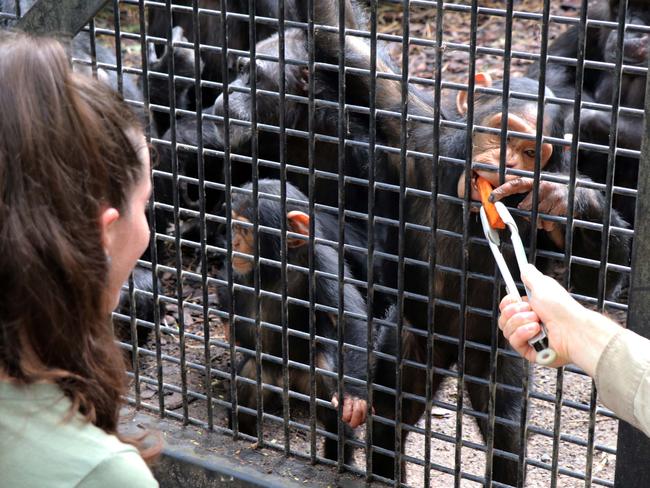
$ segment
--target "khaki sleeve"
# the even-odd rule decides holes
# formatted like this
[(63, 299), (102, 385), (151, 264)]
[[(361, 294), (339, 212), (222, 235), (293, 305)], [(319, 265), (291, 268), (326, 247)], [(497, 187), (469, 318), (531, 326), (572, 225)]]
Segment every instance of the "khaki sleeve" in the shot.
[(623, 329), (609, 341), (599, 360), (596, 371), (595, 379), (601, 401), (620, 418), (643, 431), (646, 435), (650, 435), (650, 341), (628, 330)]

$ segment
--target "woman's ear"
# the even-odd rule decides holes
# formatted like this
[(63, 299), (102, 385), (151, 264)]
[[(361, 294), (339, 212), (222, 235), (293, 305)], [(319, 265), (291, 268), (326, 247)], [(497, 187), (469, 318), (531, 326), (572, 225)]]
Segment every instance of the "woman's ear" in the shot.
[(112, 207), (107, 207), (101, 211), (99, 222), (101, 230), (102, 242), (105, 252), (110, 257), (113, 253), (113, 247), (116, 240), (116, 231), (114, 223), (119, 219), (120, 215), (118, 210)]

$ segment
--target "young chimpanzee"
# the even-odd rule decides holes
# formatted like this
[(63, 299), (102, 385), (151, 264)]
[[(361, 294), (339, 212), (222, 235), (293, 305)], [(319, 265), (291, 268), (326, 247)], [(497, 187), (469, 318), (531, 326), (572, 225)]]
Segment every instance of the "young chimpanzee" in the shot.
[[(290, 183), (286, 184), (286, 215), (282, 213), (280, 200), (281, 188), (279, 180), (259, 180), (258, 215), (254, 212), (251, 183), (232, 194), (232, 239), (234, 255), (232, 263), (236, 284), (250, 287), (246, 290), (238, 286), (233, 297), (235, 336), (228, 339), (245, 348), (255, 351), (255, 323), (258, 299), (262, 327), (260, 347), (263, 353), (282, 358), (282, 333), (268, 325), (282, 326), (282, 303), (278, 296), (282, 291), (280, 263), (281, 257), (281, 221), (286, 218), (287, 238), (287, 280), (288, 296), (305, 302), (309, 300), (308, 254), (309, 222), (307, 198)], [(312, 346), (306, 338), (293, 335), (292, 331), (309, 332), (309, 309), (306, 304), (288, 303), (289, 360), (309, 365), (311, 346), (315, 348), (315, 367), (336, 373), (341, 366), (346, 377), (364, 381), (367, 377), (365, 352), (367, 333), (365, 302), (356, 288), (348, 283), (344, 284), (344, 317), (336, 317), (339, 304), (338, 279), (323, 274), (337, 275), (339, 266), (338, 251), (330, 245), (316, 242), (314, 249), (314, 270), (318, 274), (313, 292), (316, 306), (329, 308), (315, 310), (316, 344)], [(347, 436), (351, 435), (350, 426), (355, 427), (364, 421), (366, 412), (365, 385), (346, 379), (344, 385), (343, 420), (349, 424), (346, 428)], [(318, 398), (338, 404), (336, 379), (317, 372), (316, 385)], [(259, 223), (259, 274), (262, 296), (256, 298), (253, 288), (253, 222)], [(256, 385), (241, 381), (237, 385), (237, 396), (239, 405), (253, 409), (257, 408)], [(309, 395), (310, 381), (308, 372), (290, 366), (289, 374), (291, 390)], [(262, 365), (262, 381), (266, 384), (282, 386), (282, 365), (265, 359)], [(328, 432), (337, 434), (337, 414), (335, 409), (319, 405), (317, 411), (318, 418)], [(237, 368), (239, 376), (256, 380), (256, 364), (253, 352), (247, 351)], [(256, 415), (240, 410), (238, 416), (240, 431), (255, 435)], [(315, 238), (326, 239), (331, 222), (326, 222), (321, 213), (315, 216)], [(325, 438), (325, 458), (337, 459), (337, 440)], [(345, 328), (342, 332), (345, 343), (343, 364), (338, 363), (338, 324)], [(264, 410), (277, 405), (270, 390), (265, 388), (263, 394)], [(345, 445), (345, 461), (350, 462), (353, 449)], [(349, 268), (345, 264), (345, 277), (350, 278)]]
[[(582, 101), (613, 105), (614, 86), (618, 83), (613, 68), (584, 67)], [(602, 26), (592, 26), (587, 29), (585, 60), (617, 64), (618, 29)], [(612, 126), (612, 115), (610, 111), (582, 108), (580, 116), (579, 141), (610, 146), (610, 134)], [(561, 61), (549, 60), (546, 69), (546, 83), (558, 97), (575, 100), (576, 67)], [(648, 32), (639, 32), (628, 26), (624, 34), (622, 49), (623, 66), (647, 68), (649, 38)], [(643, 123), (642, 114), (620, 113), (618, 119), (616, 146), (620, 148), (640, 151)], [(620, 107), (643, 109), (645, 98), (646, 74), (624, 73), (620, 81)], [(580, 149), (578, 167), (581, 172), (600, 183), (606, 182), (608, 156), (606, 152)], [(638, 174), (638, 158), (617, 156), (613, 184), (625, 188), (636, 189)], [(549, 48), (549, 55), (567, 58), (577, 58), (579, 45), (579, 26), (574, 26), (558, 37)], [(625, 20), (627, 25), (650, 26), (650, 4), (645, 0), (628, 0)], [(588, 19), (618, 22), (619, 10), (624, 5), (618, 0), (608, 0), (590, 5)], [(613, 206), (621, 212), (623, 218), (630, 224), (634, 223), (635, 201), (633, 197), (614, 193)], [(565, 133), (573, 133), (573, 106), (564, 106)], [(534, 63), (529, 70), (529, 77), (538, 78), (539, 65)]]
[[(456, 363), (464, 376), (472, 407), (485, 415), (490, 407), (490, 391), (485, 381), (490, 379), (490, 352), (463, 343), (459, 351), (459, 339), (486, 345), (491, 343), (494, 288), (494, 261), (482, 238), (483, 232), (477, 212), (466, 212), (464, 202), (465, 188), (464, 163), (468, 156), (482, 165), (473, 169), (497, 186), (492, 195), (498, 200), (515, 194), (529, 194), (516, 204), (519, 210), (530, 211), (532, 206), (532, 178), (513, 175), (512, 170), (533, 170), (535, 161), (535, 140), (525, 136), (536, 136), (537, 102), (512, 98), (509, 103), (505, 185), (499, 186), (500, 134), (473, 129), (472, 147), (467, 147), (467, 131), (443, 126), (439, 144), (438, 173), (432, 172), (431, 162), (424, 155), (434, 153), (433, 124), (410, 116), (406, 141), (413, 155), (406, 160), (406, 186), (430, 192), (435, 179), (438, 186), (434, 201), (407, 191), (403, 203), (404, 219), (408, 224), (403, 241), (405, 258), (411, 261), (404, 264), (404, 289), (402, 337), (398, 337), (396, 327), (386, 326), (380, 331), (378, 349), (394, 356), (400, 342), (403, 359), (425, 364), (427, 356), (427, 335), (418, 334), (414, 329), (426, 329), (429, 308), (433, 307), (433, 324), (437, 337), (432, 360), (435, 367), (432, 390), (435, 395), (443, 378), (439, 371), (447, 370)], [(497, 363), (496, 381), (502, 385), (496, 389), (493, 462), (488, 470), (494, 481), (517, 484), (517, 455), (523, 447), (519, 443), (522, 370), (520, 359), (500, 353)], [(396, 363), (383, 357), (377, 360), (376, 383), (392, 388), (399, 387), (403, 393), (424, 396), (426, 389), (426, 368)], [(474, 106), (474, 123), (490, 129), (500, 129), (503, 116), (501, 94), (476, 94)], [(538, 211), (551, 216), (566, 216), (568, 191), (565, 185), (543, 180), (539, 188)], [(602, 223), (605, 198), (599, 192), (579, 187), (576, 191), (574, 218)], [(543, 217), (536, 224), (538, 250), (564, 251), (564, 225)], [(574, 226), (572, 255), (600, 260), (601, 233)], [(402, 86), (396, 81), (377, 79), (377, 107), (387, 111), (399, 111)], [(571, 285), (575, 291), (595, 296), (599, 270), (573, 264)], [(346, 65), (368, 70), (371, 47), (359, 38), (346, 41)], [(540, 158), (545, 173), (568, 173), (562, 149), (543, 141)], [(373, 421), (373, 445), (389, 450), (395, 449), (395, 425)], [(410, 396), (401, 400), (401, 423), (414, 425), (424, 413), (425, 403)], [(380, 390), (375, 392), (373, 405), (378, 416), (395, 419), (396, 395)], [(374, 451), (373, 456), (373, 473), (392, 479), (396, 467), (404, 474), (404, 467), (395, 466), (393, 456)], [(543, 135), (562, 138), (562, 121), (554, 107), (545, 105)], [(610, 236), (610, 260), (626, 258), (629, 251), (628, 239), (614, 234)], [(538, 82), (524, 78), (512, 78), (511, 91), (537, 95)], [(316, 45), (323, 55), (328, 54), (336, 60), (336, 46), (326, 32), (318, 32)], [(408, 107), (412, 114), (433, 118), (433, 109), (413, 98), (418, 92), (409, 92)], [(428, 265), (410, 264), (414, 260), (429, 263), (432, 233), (436, 231), (434, 276), (430, 276)], [(368, 93), (368, 78), (360, 76), (353, 80), (359, 93)], [(623, 278), (613, 275), (607, 284), (609, 295), (615, 294)], [(516, 216), (522, 237), (531, 235), (529, 221)], [(537, 265), (547, 270), (559, 268), (559, 262), (537, 258)], [(391, 146), (400, 147), (400, 131), (386, 131)], [(503, 246), (511, 270), (517, 270), (511, 248)], [(487, 417), (480, 416), (480, 431), (487, 437), (489, 427)], [(389, 322), (397, 322), (400, 307), (393, 307), (388, 316)], [(430, 284), (435, 296), (435, 304), (415, 298), (429, 296)], [(386, 117), (377, 123), (397, 125), (399, 119)], [(624, 223), (614, 211), (611, 224), (623, 227)], [(396, 384), (396, 368), (402, 370), (400, 386)], [(437, 219), (432, 221), (432, 207), (435, 203)], [(403, 447), (408, 431), (403, 429), (401, 436)], [(469, 199), (478, 200), (477, 192), (473, 189)], [(458, 106), (461, 111), (467, 102), (461, 99)], [(494, 166), (496, 171), (488, 171), (484, 165)], [(505, 341), (500, 337), (499, 345), (505, 348)], [(470, 239), (464, 242), (465, 229)]]

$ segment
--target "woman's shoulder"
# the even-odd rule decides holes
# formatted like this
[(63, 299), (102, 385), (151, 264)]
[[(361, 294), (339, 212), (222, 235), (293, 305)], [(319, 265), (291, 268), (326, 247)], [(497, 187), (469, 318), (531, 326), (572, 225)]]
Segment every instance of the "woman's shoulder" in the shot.
[(85, 487), (102, 486), (157, 486), (156, 482), (135, 447), (122, 442), (115, 436), (107, 433), (77, 415), (67, 419), (71, 403), (57, 386), (49, 384), (18, 386), (0, 382), (0, 431), (4, 432), (0, 439), (0, 470), (5, 480), (13, 481), (8, 486), (81, 486)]
[(151, 488), (158, 487), (158, 484), (141, 457), (137, 452), (125, 452), (113, 453), (101, 462), (80, 481), (77, 486), (79, 488), (103, 488), (113, 486), (117, 487), (128, 486), (134, 486), (146, 488)]

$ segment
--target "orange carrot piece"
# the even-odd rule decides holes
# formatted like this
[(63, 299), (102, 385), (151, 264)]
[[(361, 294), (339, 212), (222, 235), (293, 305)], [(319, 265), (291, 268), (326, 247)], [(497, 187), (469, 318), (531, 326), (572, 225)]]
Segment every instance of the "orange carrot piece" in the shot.
[(491, 227), (498, 229), (504, 229), (507, 228), (498, 213), (494, 204), (489, 201), (489, 197), (493, 189), (491, 183), (483, 177), (477, 176), (476, 182), (481, 198), (482, 205), (485, 209), (486, 214)]

